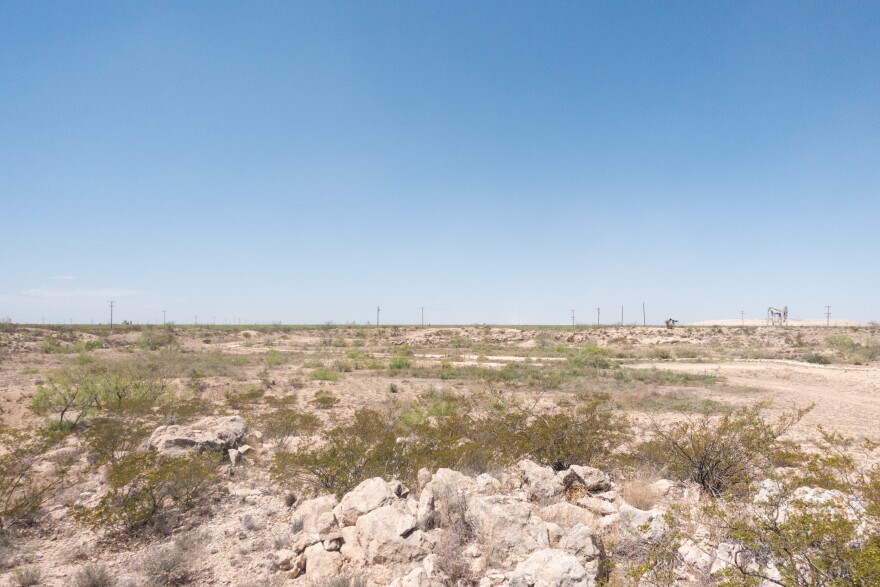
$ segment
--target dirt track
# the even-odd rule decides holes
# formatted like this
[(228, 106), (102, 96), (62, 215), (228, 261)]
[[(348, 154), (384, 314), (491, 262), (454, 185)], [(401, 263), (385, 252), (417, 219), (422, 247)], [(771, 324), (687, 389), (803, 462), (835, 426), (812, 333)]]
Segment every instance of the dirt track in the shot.
[[(813, 365), (801, 362), (782, 360), (740, 360), (720, 363), (644, 363), (638, 367), (664, 369), (699, 374), (709, 374), (723, 377), (728, 386), (751, 388), (758, 392), (738, 401), (749, 403), (759, 399), (769, 399), (775, 408), (805, 407), (812, 403), (816, 406), (792, 432), (793, 438), (805, 442), (814, 437), (817, 425), (858, 438), (877, 438), (880, 433), (880, 366), (863, 366)], [(726, 396), (726, 401), (735, 402), (736, 397)]]

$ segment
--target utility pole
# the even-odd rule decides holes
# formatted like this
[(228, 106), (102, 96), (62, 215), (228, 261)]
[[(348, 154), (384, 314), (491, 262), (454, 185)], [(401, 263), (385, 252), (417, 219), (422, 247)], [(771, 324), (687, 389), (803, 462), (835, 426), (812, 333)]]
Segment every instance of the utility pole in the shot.
[(600, 326), (600, 308), (597, 308), (597, 327)]
[(115, 303), (115, 301), (111, 301), (109, 302), (110, 308), (110, 330), (112, 333), (113, 325), (113, 310)]
[(826, 326), (830, 326), (830, 305), (826, 305)]
[(380, 308), (381, 307), (377, 306), (377, 315), (376, 326), (378, 329), (379, 325), (379, 320)]
[(623, 326), (624, 322), (624, 317), (623, 319), (624, 314), (623, 313), (624, 307), (622, 304), (621, 309), (621, 318), (620, 325)]
[(166, 324), (166, 314), (167, 310), (163, 310), (163, 325)]
[(745, 326), (744, 325), (744, 310), (741, 310), (741, 325)]
[(572, 326), (575, 326), (575, 310), (573, 309), (572, 308), (571, 313)]
[(645, 302), (643, 302), (643, 326), (646, 326), (646, 317)]
[(424, 327), (424, 307), (421, 307), (421, 326)]

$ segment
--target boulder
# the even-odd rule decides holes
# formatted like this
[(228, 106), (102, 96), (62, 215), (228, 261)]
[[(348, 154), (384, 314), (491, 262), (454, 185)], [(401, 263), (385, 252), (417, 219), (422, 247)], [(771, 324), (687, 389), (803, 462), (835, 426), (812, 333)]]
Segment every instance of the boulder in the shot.
[(435, 498), (433, 491), (427, 490), (423, 490), (419, 498), (417, 513), (417, 523), (419, 528), (424, 531), (430, 530), (434, 527), (436, 519)]
[(305, 574), (311, 581), (318, 581), (330, 579), (337, 576), (340, 572), (342, 568), (342, 557), (338, 552), (328, 551), (323, 548), (320, 544), (315, 544), (307, 548), (304, 553), (305, 561)]
[(576, 502), (578, 506), (587, 510), (598, 516), (605, 516), (610, 515), (616, 512), (617, 508), (614, 503), (597, 497), (587, 496), (580, 499)]
[(663, 518), (663, 511), (658, 509), (646, 510), (641, 510), (624, 503), (620, 508), (618, 514), (618, 523), (621, 530), (625, 533), (643, 540), (651, 541), (655, 541), (659, 539), (669, 530)]
[(509, 587), (563, 587), (586, 586), (592, 583), (583, 566), (574, 555), (555, 549), (543, 549), (533, 553), (526, 559), (518, 564), (509, 577)]
[(357, 532), (357, 541), (363, 554), (363, 558), (367, 564), (398, 563), (406, 563), (423, 557), (423, 533), (417, 529), (417, 519), (406, 502), (401, 499), (391, 504), (383, 506), (359, 517), (355, 525)]
[(467, 519), (484, 551), (491, 562), (501, 564), (519, 559), (533, 551), (549, 547), (548, 529), (542, 520), (534, 514), (532, 505), (507, 496), (475, 496), (468, 501)]
[(607, 474), (600, 470), (590, 467), (577, 465), (573, 465), (568, 469), (577, 476), (577, 481), (583, 485), (588, 492), (593, 493), (609, 490), (613, 488), (613, 484)]
[(455, 525), (455, 521), (464, 515), (467, 508), (467, 500), (474, 491), (474, 479), (453, 470), (440, 468), (422, 490), (419, 501), (420, 514), (419, 522), (425, 529), (438, 525), (450, 527)]
[(328, 495), (301, 502), (292, 516), (292, 524), (295, 535), (293, 549), (297, 553), (301, 553), (307, 548), (325, 539), (332, 540), (338, 536), (332, 532), (337, 527), (332, 511), (338, 501), (334, 495)]
[(560, 478), (552, 468), (542, 466), (529, 460), (522, 460), (517, 463), (516, 467), (523, 479), (523, 487), (526, 491), (529, 500), (544, 502), (557, 498), (565, 492), (564, 476)]
[(174, 457), (187, 456), (191, 454), (206, 451), (222, 451), (237, 447), (241, 442), (247, 432), (247, 427), (243, 419), (238, 416), (227, 416), (225, 417), (208, 417), (189, 425), (167, 425), (156, 428), (149, 438), (139, 448), (140, 452), (155, 451), (165, 456)]
[(596, 532), (590, 527), (586, 525), (577, 525), (572, 527), (568, 534), (563, 537), (559, 544), (559, 549), (569, 553), (577, 557), (583, 565), (600, 557), (602, 552), (597, 543), (596, 538)]
[(332, 512), (338, 501), (335, 495), (324, 495), (308, 500), (302, 501), (296, 508), (292, 517), (295, 532), (298, 526), (302, 532), (315, 532), (318, 527), (318, 518), (323, 514)]
[(339, 504), (334, 507), (333, 512), (340, 526), (353, 526), (359, 517), (363, 515), (399, 499), (399, 497), (395, 492), (395, 488), (399, 491), (401, 487), (399, 483), (393, 486), (385, 481), (380, 477), (375, 477), (362, 482), (350, 492), (343, 496)]

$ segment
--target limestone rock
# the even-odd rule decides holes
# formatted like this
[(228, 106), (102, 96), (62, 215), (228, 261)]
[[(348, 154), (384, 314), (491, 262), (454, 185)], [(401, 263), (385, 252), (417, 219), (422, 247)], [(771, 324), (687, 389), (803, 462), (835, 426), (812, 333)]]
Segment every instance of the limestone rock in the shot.
[(477, 541), (482, 545), (484, 551), (492, 560), (501, 562), (514, 560), (537, 550), (550, 547), (547, 527), (541, 519), (534, 514), (532, 505), (508, 496), (475, 496), (468, 501), (467, 518), (475, 532)]
[(574, 555), (555, 549), (543, 549), (533, 553), (525, 560), (519, 563), (510, 575), (509, 587), (563, 587), (586, 586), (592, 582), (588, 576), (583, 566)]
[(580, 499), (576, 502), (578, 506), (587, 510), (598, 516), (606, 516), (614, 513), (618, 510), (613, 503), (601, 498), (591, 496), (587, 496)]
[(662, 537), (668, 530), (667, 526), (662, 516), (662, 511), (657, 509), (647, 510), (641, 510), (633, 507), (627, 504), (623, 504), (618, 512), (619, 520), (619, 525), (622, 531), (643, 540), (654, 541)]
[(395, 489), (399, 491), (402, 486), (398, 483), (394, 486), (386, 482), (380, 477), (375, 477), (362, 482), (350, 492), (345, 495), (333, 511), (340, 526), (353, 526), (359, 517), (363, 515), (399, 499)]
[(316, 544), (307, 548), (304, 553), (306, 563), (305, 570), (306, 577), (313, 581), (318, 581), (332, 578), (338, 575), (342, 568), (342, 556), (337, 552), (325, 550), (320, 544)]
[(596, 559), (601, 556), (602, 551), (598, 546), (596, 540), (596, 533), (593, 529), (586, 525), (577, 525), (572, 527), (568, 534), (562, 538), (558, 548), (575, 556), (576, 556), (581, 563), (585, 564)]
[(572, 465), (569, 470), (577, 475), (579, 482), (585, 486), (586, 490), (592, 493), (609, 490), (614, 487), (608, 475), (602, 471), (591, 467), (576, 465)]
[(320, 542), (325, 539), (331, 540), (341, 535), (334, 534), (333, 530), (336, 526), (332, 510), (338, 502), (334, 495), (328, 495), (301, 502), (292, 516), (292, 524), (295, 535), (294, 539), (293, 550), (299, 554), (307, 548)]
[(564, 478), (558, 478), (556, 472), (551, 468), (542, 466), (529, 460), (520, 460), (516, 466), (523, 478), (524, 482), (523, 486), (526, 491), (530, 501), (546, 501), (559, 497), (565, 491)]
[(403, 563), (421, 558), (426, 554), (422, 551), (423, 541), (422, 532), (417, 529), (417, 519), (405, 502), (401, 500), (381, 507), (359, 517), (355, 525), (357, 532), (357, 540), (362, 550), (364, 559), (367, 564), (396, 563)]
[(190, 425), (168, 425), (158, 427), (144, 443), (139, 447), (140, 452), (155, 451), (165, 456), (174, 457), (180, 457), (204, 451), (221, 451), (237, 447), (241, 442), (247, 432), (247, 427), (243, 419), (238, 416), (204, 418)]

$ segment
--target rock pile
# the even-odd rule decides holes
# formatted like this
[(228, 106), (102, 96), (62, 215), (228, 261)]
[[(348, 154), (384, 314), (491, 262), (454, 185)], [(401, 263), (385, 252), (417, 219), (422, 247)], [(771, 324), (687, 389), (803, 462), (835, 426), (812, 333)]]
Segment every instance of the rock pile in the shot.
[(420, 472), (418, 498), (398, 482), (369, 478), (339, 500), (334, 496), (323, 496), (302, 502), (294, 511), (292, 522), (296, 534), (292, 547), (274, 552), (275, 565), (290, 577), (302, 576), (316, 582), (343, 574), (367, 576), (373, 584), (401, 587), (425, 587), (451, 584), (460, 579), (484, 586), (507, 585), (519, 587), (595, 585), (602, 579), (604, 552), (596, 533), (616, 525), (629, 532), (661, 532), (659, 511), (643, 512), (623, 503), (616, 487), (604, 472), (591, 468), (576, 466), (560, 473), (526, 460), (500, 475), (471, 477), (449, 469)]

